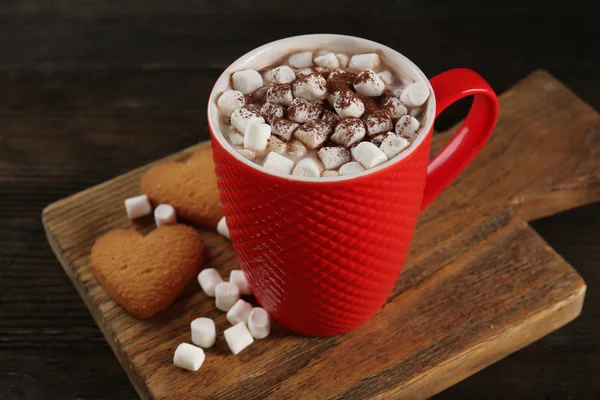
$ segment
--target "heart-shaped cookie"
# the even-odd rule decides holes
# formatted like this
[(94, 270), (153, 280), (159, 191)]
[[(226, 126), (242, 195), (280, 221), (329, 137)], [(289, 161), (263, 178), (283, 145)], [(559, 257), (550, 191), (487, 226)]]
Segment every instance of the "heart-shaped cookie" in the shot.
[(147, 195), (154, 206), (163, 203), (172, 205), (176, 210), (178, 218), (200, 227), (215, 229), (219, 220), (223, 215), (218, 190), (211, 146), (203, 146), (193, 153), (186, 162), (169, 161), (154, 167), (147, 171), (141, 179), (140, 186), (141, 192)]
[(98, 239), (92, 248), (90, 258), (92, 272), (108, 294), (124, 308), (137, 318), (148, 318), (165, 309), (178, 297), (190, 280), (198, 274), (204, 261), (204, 242), (194, 228), (184, 225), (171, 225), (158, 227), (145, 237), (133, 229), (120, 229), (111, 231)]

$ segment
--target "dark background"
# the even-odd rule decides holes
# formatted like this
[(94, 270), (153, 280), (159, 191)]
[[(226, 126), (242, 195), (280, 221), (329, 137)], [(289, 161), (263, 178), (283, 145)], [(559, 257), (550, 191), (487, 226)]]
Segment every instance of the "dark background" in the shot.
[[(120, 399), (137, 398), (133, 388), (47, 244), (40, 221), (41, 210), (47, 204), (207, 138), (205, 110), (209, 89), (222, 70), (238, 56), (266, 42), (296, 34), (332, 32), (365, 37), (390, 45), (416, 62), (429, 77), (452, 67), (467, 66), (479, 71), (501, 93), (537, 67), (551, 72), (596, 109), (600, 108), (599, 7), (580, 2), (504, 1), (489, 5), (484, 1), (323, 1), (185, 1), (163, 2), (155, 0), (122, 1), (0, 0), (0, 399)], [(594, 204), (533, 223), (542, 236), (581, 273), (589, 285), (583, 314), (574, 322), (437, 396), (441, 399), (585, 399), (600, 398), (600, 204)], [(445, 129), (463, 117), (468, 104), (464, 103), (446, 112), (435, 127)]]

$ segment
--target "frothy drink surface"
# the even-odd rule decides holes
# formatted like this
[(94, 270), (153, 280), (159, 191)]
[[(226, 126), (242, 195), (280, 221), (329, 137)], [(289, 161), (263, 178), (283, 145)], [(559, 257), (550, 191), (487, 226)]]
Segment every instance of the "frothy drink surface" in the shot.
[(420, 133), (425, 112), (424, 107), (429, 96), (428, 86), (422, 82), (409, 83), (383, 63), (377, 53), (355, 54), (335, 54), (324, 49), (315, 52), (307, 51), (290, 54), (275, 64), (261, 70), (243, 70), (232, 73), (230, 89), (218, 96), (217, 105), (226, 128), (222, 132), (232, 147), (244, 157), (277, 174), (315, 178), (357, 174), (387, 162), (405, 151)]

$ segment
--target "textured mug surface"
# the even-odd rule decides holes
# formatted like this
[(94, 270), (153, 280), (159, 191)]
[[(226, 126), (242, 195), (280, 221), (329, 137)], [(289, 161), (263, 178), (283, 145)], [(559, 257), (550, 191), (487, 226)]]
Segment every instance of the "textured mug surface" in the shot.
[[(429, 81), (415, 65), (397, 52), (380, 44), (363, 39), (337, 35), (310, 35), (286, 39), (268, 44), (243, 56), (228, 68), (218, 80), (209, 100), (208, 116), (220, 195), (236, 256), (247, 275), (256, 299), (279, 323), (300, 334), (320, 336), (341, 334), (353, 330), (366, 322), (381, 308), (395, 284), (409, 249), (418, 215), (422, 208), (428, 169), (433, 120), (436, 114), (436, 99)], [(432, 93), (426, 105), (426, 114), (421, 133), (408, 150), (388, 163), (355, 176), (314, 179), (276, 176), (238, 155), (223, 137), (215, 100), (226, 89), (231, 73), (241, 69), (265, 67), (283, 55), (294, 51), (320, 48), (351, 52), (379, 51), (387, 64), (410, 79), (427, 83)], [(461, 141), (459, 128), (454, 145), (465, 143), (474, 147), (468, 154), (474, 156), (489, 136), (497, 114), (497, 100), (488, 86), (478, 92), (452, 93), (452, 102), (467, 95), (482, 94), (492, 99), (481, 103), (480, 108), (492, 111), (481, 120), (487, 132), (477, 135), (465, 127)], [(470, 160), (458, 160), (450, 154), (456, 150), (447, 146), (436, 158), (459, 164), (432, 185), (433, 198)], [(466, 87), (485, 82), (472, 71), (463, 70), (476, 75)], [(470, 115), (485, 114), (473, 106)]]

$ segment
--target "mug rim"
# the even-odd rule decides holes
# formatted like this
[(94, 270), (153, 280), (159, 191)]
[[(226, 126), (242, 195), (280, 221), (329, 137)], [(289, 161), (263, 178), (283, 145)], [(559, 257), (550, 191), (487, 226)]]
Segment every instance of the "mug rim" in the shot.
[[(213, 86), (210, 93), (207, 108), (207, 120), (212, 137), (235, 158), (242, 163), (260, 172), (282, 180), (315, 183), (341, 182), (365, 177), (391, 167), (409, 157), (425, 140), (432, 128), (435, 117), (436, 105), (435, 94), (429, 80), (419, 67), (408, 58), (396, 50), (377, 42), (367, 39), (348, 35), (330, 34), (311, 34), (288, 37), (267, 43), (248, 52), (237, 59), (223, 71)], [(309, 43), (321, 40), (337, 40), (335, 39), (359, 42), (368, 47), (384, 52), (386, 56), (391, 57), (410, 70), (416, 77), (415, 82), (420, 81), (426, 84), (430, 92), (427, 102), (426, 118), (417, 137), (406, 150), (392, 159), (378, 166), (356, 174), (314, 178), (289, 175), (284, 176), (271, 171), (247, 159), (239, 154), (226, 139), (219, 126), (219, 114), (216, 98), (221, 92), (217, 93), (218, 88), (222, 87), (224, 79), (229, 82), (231, 74), (244, 69), (244, 65), (262, 53), (274, 47), (282, 48), (281, 54), (293, 51), (302, 51), (301, 47), (307, 50), (317, 47)], [(305, 46), (291, 45), (292, 42), (306, 42)], [(218, 119), (214, 120), (213, 115)]]

